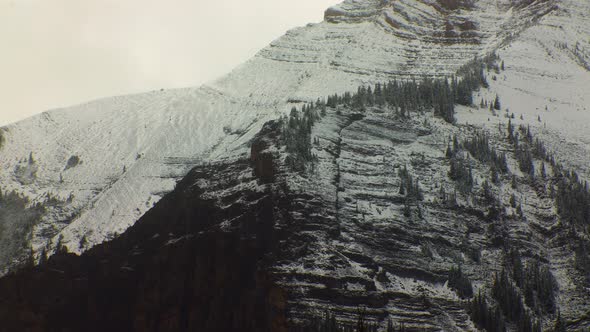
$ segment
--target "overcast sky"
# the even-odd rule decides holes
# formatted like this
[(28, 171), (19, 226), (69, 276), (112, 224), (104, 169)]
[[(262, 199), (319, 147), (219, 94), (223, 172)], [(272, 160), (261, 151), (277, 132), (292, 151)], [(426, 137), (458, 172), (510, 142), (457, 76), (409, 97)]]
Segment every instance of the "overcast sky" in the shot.
[(219, 77), (252, 56), (259, 50), (291, 28), (322, 20), (324, 10), (339, 0), (136, 0), (0, 0), (0, 126), (46, 110), (75, 104), (98, 98), (165, 88), (196, 86)]

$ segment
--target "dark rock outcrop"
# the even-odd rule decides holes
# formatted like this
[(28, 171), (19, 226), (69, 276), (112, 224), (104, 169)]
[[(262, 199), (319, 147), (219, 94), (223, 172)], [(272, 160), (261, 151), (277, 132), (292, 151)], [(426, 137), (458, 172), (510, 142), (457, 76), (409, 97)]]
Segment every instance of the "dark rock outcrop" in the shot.
[(255, 175), (264, 183), (270, 183), (274, 181), (276, 171), (274, 163), (275, 156), (268, 150), (271, 146), (276, 145), (280, 128), (280, 123), (276, 121), (272, 121), (265, 124), (251, 145), (250, 159)]
[[(341, 106), (327, 109), (310, 130), (312, 160), (296, 173), (288, 163), (279, 121), (267, 123), (251, 143), (251, 156), (196, 167), (160, 202), (119, 238), (91, 249), (80, 257), (62, 252), (38, 267), (30, 267), (0, 280), (0, 331), (296, 331), (327, 311), (342, 324), (355, 325), (361, 307), (366, 321), (384, 330), (389, 319), (411, 331), (468, 331), (477, 329), (471, 319), (467, 297), (480, 293), (490, 299), (494, 275), (510, 267), (510, 253), (520, 253), (523, 266), (543, 265), (541, 270), (554, 273), (559, 294), (554, 303), (570, 328), (587, 328), (587, 291), (579, 289), (581, 275), (566, 257), (572, 252), (567, 243), (567, 228), (558, 227), (558, 218), (550, 211), (553, 203), (541, 185), (535, 193), (532, 181), (524, 175), (499, 175), (498, 184), (489, 187), (502, 210), (486, 203), (484, 185), (490, 176), (490, 166), (473, 158), (470, 170), (479, 181), (464, 193), (449, 175), (450, 160), (445, 155), (449, 137), (459, 133), (466, 137), (474, 135), (472, 127), (448, 124), (426, 112), (413, 112), (410, 118), (376, 107), (361, 111)], [(507, 201), (513, 179), (528, 196), (518, 213)], [(516, 165), (513, 153), (503, 134), (490, 132), (490, 144), (506, 152), (511, 165)], [(452, 271), (457, 271), (471, 292), (461, 295), (450, 282)], [(545, 329), (551, 327), (558, 311), (535, 316)], [(538, 217), (539, 207), (548, 207), (547, 217)]]
[[(259, 179), (253, 176), (248, 160), (238, 160), (228, 164), (216, 164), (196, 168), (168, 195), (126, 232), (115, 240), (98, 246), (80, 256), (61, 252), (51, 257), (46, 263), (7, 276), (0, 281), (0, 331), (254, 331), (282, 331), (286, 329), (285, 310), (286, 301), (285, 293), (274, 281), (268, 269), (279, 235), (274, 230), (281, 216), (275, 212), (277, 196), (272, 186), (259, 186)], [(269, 181), (264, 170), (261, 174), (264, 183)]]

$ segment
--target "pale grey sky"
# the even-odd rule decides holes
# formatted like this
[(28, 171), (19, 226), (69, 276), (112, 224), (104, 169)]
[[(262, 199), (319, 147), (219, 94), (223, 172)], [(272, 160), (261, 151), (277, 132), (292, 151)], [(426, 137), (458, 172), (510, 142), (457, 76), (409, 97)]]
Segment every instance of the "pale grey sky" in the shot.
[(197, 86), (220, 76), (251, 57), (261, 48), (291, 28), (322, 20), (324, 10), (340, 0), (207, 0), (0, 0), (0, 126), (46, 110), (75, 104), (102, 97), (167, 88)]

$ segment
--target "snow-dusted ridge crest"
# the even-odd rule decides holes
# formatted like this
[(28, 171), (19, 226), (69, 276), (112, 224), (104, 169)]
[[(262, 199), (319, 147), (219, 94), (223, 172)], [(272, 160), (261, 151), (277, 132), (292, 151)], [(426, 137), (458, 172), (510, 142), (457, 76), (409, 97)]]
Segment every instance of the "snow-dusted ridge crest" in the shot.
[[(360, 85), (386, 81), (390, 79), (450, 75), (475, 56), (482, 56), (500, 48), (507, 65), (507, 76), (492, 84), (492, 90), (483, 93), (491, 95), (498, 91), (510, 98), (525, 94), (531, 80), (560, 86), (530, 97), (532, 108), (523, 103), (521, 112), (536, 114), (543, 103), (555, 108), (555, 124), (548, 123), (548, 136), (569, 125), (571, 119), (587, 118), (588, 95), (588, 72), (583, 69), (590, 59), (588, 2), (575, 0), (537, 1), (482, 0), (450, 10), (434, 0), (362, 1), (348, 0), (327, 10), (324, 22), (291, 30), (262, 50), (253, 58), (219, 80), (198, 88), (158, 91), (104, 99), (68, 108), (51, 111), (2, 128), (3, 145), (0, 149), (0, 187), (3, 193), (14, 191), (30, 200), (28, 205), (41, 204), (46, 208), (27, 234), (27, 244), (0, 258), (0, 268), (7, 268), (46, 248), (51, 252), (59, 242), (73, 252), (81, 252), (125, 230), (166, 193), (195, 165), (247, 153), (249, 141), (267, 121), (281, 116), (295, 104), (346, 91), (354, 91)], [(579, 129), (558, 137), (564, 141), (589, 142), (590, 136), (581, 123)], [(0, 241), (9, 241), (19, 227), (3, 214)], [(466, 113), (460, 120), (484, 123), (486, 117)], [(585, 163), (583, 157), (575, 157), (575, 164)], [(550, 67), (538, 68), (537, 64), (553, 63)], [(556, 80), (544, 76), (549, 70)], [(527, 57), (536, 59), (534, 63), (527, 62)]]

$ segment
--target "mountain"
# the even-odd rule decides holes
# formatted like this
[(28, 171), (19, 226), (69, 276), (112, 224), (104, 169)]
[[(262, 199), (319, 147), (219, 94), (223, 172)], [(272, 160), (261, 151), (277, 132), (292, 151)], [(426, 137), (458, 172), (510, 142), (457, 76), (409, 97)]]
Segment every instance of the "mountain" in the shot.
[[(244, 153), (246, 144), (267, 120), (276, 118), (296, 105), (335, 93), (355, 90), (360, 85), (385, 81), (394, 77), (403, 78), (450, 75), (475, 56), (483, 56), (523, 34), (537, 36), (523, 39), (522, 43), (534, 43), (534, 54), (543, 49), (538, 43), (539, 33), (531, 30), (541, 29), (545, 46), (566, 54), (578, 69), (578, 62), (587, 61), (587, 42), (582, 23), (585, 6), (575, 3), (536, 2), (514, 6), (512, 2), (480, 1), (451, 10), (456, 2), (416, 1), (349, 1), (327, 10), (325, 22), (290, 31), (224, 78), (201, 88), (164, 91), (105, 99), (66, 109), (51, 111), (2, 129), (3, 145), (0, 155), (1, 160), (0, 187), (5, 193), (14, 191), (30, 204), (38, 203), (50, 207), (23, 230), (7, 221), (2, 236), (5, 244), (15, 237), (31, 239), (23, 245), (12, 245), (4, 250), (0, 262), (5, 267), (22, 260), (32, 251), (38, 255), (45, 246), (51, 252), (60, 238), (73, 252), (80, 252), (125, 230), (166, 193), (194, 166), (228, 156)], [(584, 104), (583, 82), (587, 77), (581, 76), (578, 82), (568, 79), (566, 84), (579, 84), (579, 99), (576, 108)], [(509, 67), (530, 74), (529, 68), (515, 68), (508, 58)], [(523, 83), (516, 82), (508, 89), (519, 91)], [(556, 75), (569, 75), (558, 68)], [(546, 93), (556, 92), (551, 86)], [(568, 45), (560, 48), (557, 42)], [(568, 91), (561, 85), (559, 91)]]
[[(385, 328), (389, 319), (414, 330), (470, 330), (502, 321), (510, 330), (527, 323), (548, 329), (561, 320), (572, 330), (589, 327), (587, 248), (588, 244), (587, 203), (582, 189), (588, 176), (590, 72), (589, 3), (575, 0), (551, 1), (373, 1), (348, 1), (326, 10), (324, 22), (292, 30), (225, 77), (204, 87), (105, 99), (69, 109), (52, 111), (2, 129), (0, 159), (2, 266), (7, 269), (27, 262), (32, 253), (43, 263), (0, 279), (2, 316), (8, 330), (21, 330), (25, 321), (40, 329), (93, 327), (98, 330), (184, 330), (203, 329), (282, 330), (309, 325), (326, 310), (344, 324), (358, 321), (360, 307), (367, 322)], [(391, 103), (368, 102), (379, 84), (393, 80), (407, 88), (401, 95), (411, 95), (412, 82), (455, 76), (464, 81), (466, 68), (482, 65), (487, 84), (473, 91), (471, 104), (456, 105), (453, 125), (433, 115), (432, 108), (396, 95)], [(292, 133), (284, 125), (310, 118), (309, 129)], [(497, 170), (490, 151), (506, 156), (506, 171)], [(277, 122), (292, 106), (308, 110)], [(336, 94), (322, 112), (315, 100)], [(357, 91), (358, 104), (342, 93)], [(56, 250), (60, 253), (45, 262), (44, 255)], [(116, 306), (106, 305), (109, 297), (117, 298)], [(80, 257), (64, 253), (87, 251)], [(497, 109), (486, 107), (497, 100)]]
[[(504, 125), (501, 132), (484, 132), (473, 126), (450, 124), (426, 111), (415, 110), (404, 116), (397, 110), (368, 101), (363, 111), (342, 101), (295, 113), (288, 119), (267, 122), (252, 141), (249, 155), (196, 167), (168, 194), (123, 234), (78, 256), (62, 248), (54, 255), (0, 279), (0, 330), (175, 331), (213, 330), (260, 331), (320, 331), (321, 326), (348, 325), (359, 330), (385, 330), (391, 320), (396, 328), (412, 331), (514, 330), (551, 330), (560, 323), (569, 330), (582, 330), (590, 325), (587, 283), (590, 270), (586, 222), (581, 224), (554, 211), (554, 202), (561, 193), (560, 177), (575, 181), (548, 153), (543, 159), (528, 129)], [(520, 150), (534, 153), (534, 174), (525, 172), (519, 157)], [(308, 136), (301, 151), (290, 139)], [(453, 166), (463, 170), (463, 175), (453, 176)], [(515, 148), (516, 136), (523, 140)]]

